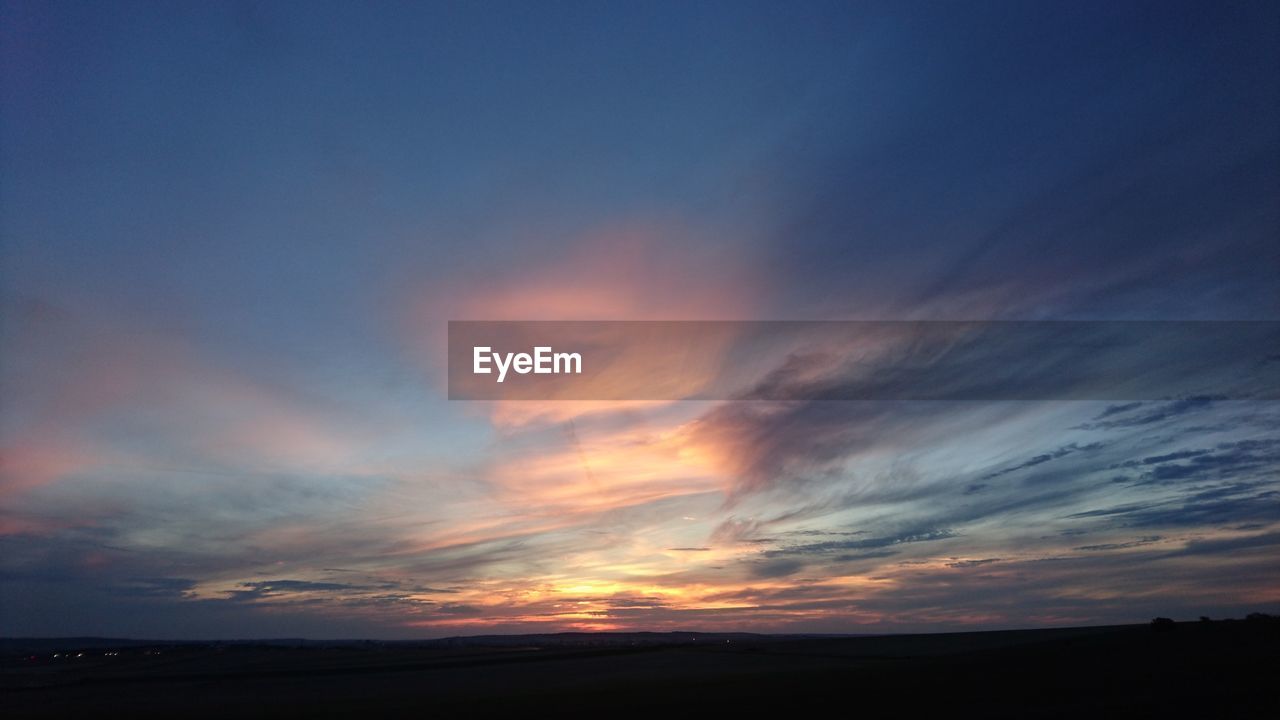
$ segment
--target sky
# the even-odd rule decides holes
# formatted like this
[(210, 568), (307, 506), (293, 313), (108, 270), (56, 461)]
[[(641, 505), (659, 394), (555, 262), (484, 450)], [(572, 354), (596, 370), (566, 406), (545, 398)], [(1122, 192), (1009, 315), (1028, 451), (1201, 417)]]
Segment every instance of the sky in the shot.
[(0, 636), (409, 638), (579, 629), (871, 633), (1117, 623), (1280, 611), (1280, 407), (1273, 401), (1189, 395), (1144, 399), (989, 401), (448, 401), (445, 364), (449, 320), (1280, 320), (1280, 6), (1275, 3), (875, 2), (82, 3), (3, 1), (0, 19)]

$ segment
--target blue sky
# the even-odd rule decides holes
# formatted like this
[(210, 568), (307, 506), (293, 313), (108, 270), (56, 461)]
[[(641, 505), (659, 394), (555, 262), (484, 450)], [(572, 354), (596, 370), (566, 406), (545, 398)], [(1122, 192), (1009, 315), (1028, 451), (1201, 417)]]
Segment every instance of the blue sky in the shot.
[(4, 317), (0, 355), (0, 611), (6, 635), (123, 634), (138, 636), (426, 636), (480, 631), (680, 627), (853, 632), (1144, 620), (1151, 616), (1240, 613), (1280, 603), (1274, 404), (1186, 397), (1146, 403), (596, 404), (448, 403), (443, 387), (444, 325), (448, 319), (1277, 319), (1280, 260), (1280, 12), (1270, 3), (812, 3), (102, 4), (5, 2), (0, 27), (0, 274)]

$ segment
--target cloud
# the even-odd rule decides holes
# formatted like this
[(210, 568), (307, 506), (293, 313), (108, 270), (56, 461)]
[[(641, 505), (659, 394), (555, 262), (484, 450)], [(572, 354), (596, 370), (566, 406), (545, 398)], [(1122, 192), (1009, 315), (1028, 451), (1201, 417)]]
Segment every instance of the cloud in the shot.
[(995, 563), (1001, 562), (1002, 558), (984, 558), (980, 559), (959, 560), (947, 563), (946, 566), (950, 568), (961, 569), (973, 567), (978, 567)]
[(821, 555), (850, 550), (862, 550), (884, 548), (907, 543), (929, 542), (954, 538), (957, 534), (948, 529), (923, 528), (913, 529), (892, 535), (852, 540), (841, 540), (785, 546), (767, 551), (765, 555)]
[(1142, 464), (1158, 466), (1142, 475), (1142, 482), (1161, 483), (1192, 480), (1207, 480), (1217, 478), (1239, 478), (1248, 476), (1275, 466), (1280, 460), (1280, 442), (1269, 440), (1246, 440), (1219, 444), (1216, 448), (1177, 452), (1142, 459)]
[(1081, 546), (1073, 548), (1075, 550), (1089, 552), (1109, 551), (1134, 548), (1158, 542), (1163, 539), (1162, 536), (1155, 535), (1145, 536), (1134, 541), (1119, 543), (1109, 543)]
[(1280, 519), (1280, 491), (1260, 488), (1251, 484), (1241, 484), (1182, 494), (1162, 501), (1134, 503), (1075, 513), (1070, 518), (1108, 518), (1126, 527), (1143, 528), (1161, 528), (1214, 527), (1250, 521), (1273, 522)]
[(357, 451), (375, 424), (326, 398), (305, 394), (284, 381), (262, 379), (217, 361), (180, 334), (156, 330), (135, 319), (123, 323), (102, 311), (78, 314), (63, 310), (52, 319), (12, 331), (24, 351), (22, 363), (6, 364), (3, 380), (12, 405), (0, 441), (0, 494), (22, 494), (78, 474), (161, 468), (221, 472), (305, 471), (324, 472), (358, 468)]
[[(1051, 452), (1038, 455), (1014, 465), (984, 476), (982, 480), (989, 480), (1066, 456), (1076, 452), (1086, 452), (1096, 450), (1104, 446), (1099, 441), (1082, 446), (1076, 443), (1061, 447)], [(978, 488), (986, 486), (981, 484)]]
[(1184, 547), (1168, 552), (1167, 556), (1171, 557), (1186, 556), (1214, 556), (1229, 555), (1242, 550), (1251, 550), (1280, 546), (1280, 533), (1275, 532), (1263, 533), (1221, 538), (1196, 538), (1188, 541)]
[(114, 586), (112, 590), (124, 596), (147, 598), (180, 599), (189, 598), (196, 585), (194, 580), (187, 578), (177, 578), (158, 577), (154, 578), (133, 578)]
[(732, 544), (762, 540), (761, 533), (767, 528), (767, 523), (759, 519), (753, 518), (739, 518), (731, 516), (716, 526), (709, 539), (713, 544)]
[(1093, 430), (1138, 427), (1162, 422), (1188, 414), (1209, 409), (1215, 403), (1226, 399), (1221, 397), (1199, 395), (1180, 399), (1164, 403), (1128, 403), (1110, 406), (1090, 422), (1080, 425), (1079, 429)]
[(895, 550), (873, 550), (864, 552), (848, 553), (841, 554), (834, 557), (834, 561), (838, 563), (849, 563), (877, 559), (886, 558), (901, 554)]
[(353, 590), (361, 590), (369, 588), (343, 583), (317, 582), (283, 579), (285, 580), (272, 580), (241, 583), (240, 587), (247, 589), (234, 591), (234, 596), (238, 599), (251, 599), (283, 594), (291, 594), (303, 592), (347, 592)]
[(792, 575), (804, 569), (804, 563), (794, 560), (782, 558), (778, 558), (752, 563), (752, 573), (758, 578), (777, 578)]

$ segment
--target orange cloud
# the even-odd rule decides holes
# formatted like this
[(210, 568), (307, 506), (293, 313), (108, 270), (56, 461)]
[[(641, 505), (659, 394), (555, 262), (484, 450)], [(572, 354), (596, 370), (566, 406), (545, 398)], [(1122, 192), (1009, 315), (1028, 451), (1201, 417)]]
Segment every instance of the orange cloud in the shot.
[[(175, 462), (241, 468), (258, 465), (265, 469), (338, 470), (349, 464), (361, 448), (364, 437), (346, 418), (339, 424), (336, 408), (223, 367), (201, 356), (183, 339), (116, 322), (78, 320), (63, 314), (39, 326), (22, 328), (15, 342), (23, 349), (23, 364), (6, 371), (5, 382), (9, 405), (4, 437), (0, 438), (0, 491), (6, 498), (41, 487), (75, 473), (106, 467), (172, 467)], [(117, 447), (107, 429), (118, 423), (135, 430), (146, 438), (146, 446)], [(96, 329), (103, 325), (113, 328), (109, 334)]]

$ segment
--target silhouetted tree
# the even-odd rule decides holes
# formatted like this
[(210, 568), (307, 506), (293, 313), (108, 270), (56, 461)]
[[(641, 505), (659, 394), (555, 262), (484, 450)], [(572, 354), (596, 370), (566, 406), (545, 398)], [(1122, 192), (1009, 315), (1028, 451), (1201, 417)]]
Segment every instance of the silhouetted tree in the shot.
[(1175, 627), (1175, 622), (1173, 619), (1165, 617), (1156, 617), (1151, 622), (1151, 628), (1155, 631), (1164, 632), (1173, 630)]

